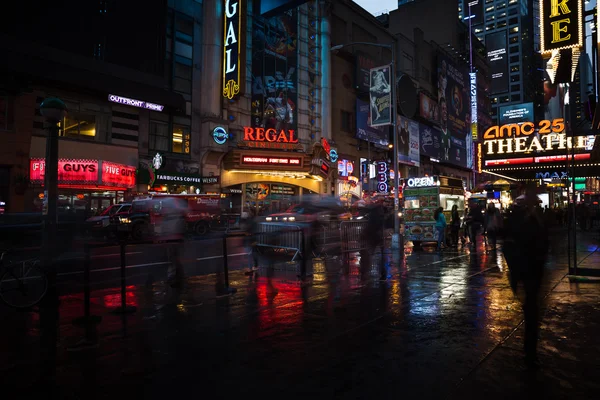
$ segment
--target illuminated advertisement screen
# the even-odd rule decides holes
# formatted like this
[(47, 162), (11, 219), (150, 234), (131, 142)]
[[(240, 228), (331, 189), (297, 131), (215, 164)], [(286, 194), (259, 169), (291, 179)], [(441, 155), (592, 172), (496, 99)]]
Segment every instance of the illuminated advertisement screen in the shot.
[(486, 35), (487, 58), (490, 66), (491, 84), (490, 92), (493, 94), (507, 92), (509, 83), (508, 70), (507, 43), (506, 30)]
[(471, 16), (471, 24), (475, 25), (483, 23), (484, 18), (483, 7), (484, 0), (463, 0), (463, 19), (467, 24)]
[(499, 107), (499, 111), (498, 115), (499, 119), (499, 124), (502, 125), (514, 123), (530, 122), (534, 122), (534, 114), (533, 103), (523, 103), (521, 104), (517, 104)]
[(302, 166), (302, 162), (301, 158), (297, 157), (277, 157), (267, 156), (250, 155), (242, 157), (242, 165), (257, 165), (280, 166), (293, 166), (297, 167)]
[(282, 13), (287, 10), (297, 7), (308, 1), (306, 0), (254, 0), (255, 8), (262, 16), (267, 17), (273, 16)]

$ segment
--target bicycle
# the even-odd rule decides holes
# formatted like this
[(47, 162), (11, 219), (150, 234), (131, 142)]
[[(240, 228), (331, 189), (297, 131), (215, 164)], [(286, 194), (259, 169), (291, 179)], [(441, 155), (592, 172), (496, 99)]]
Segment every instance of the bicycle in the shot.
[(11, 262), (4, 260), (9, 252), (3, 251), (0, 257), (0, 299), (7, 305), (13, 308), (20, 309), (28, 309), (33, 307), (39, 303), (45, 295), (48, 289), (48, 277), (44, 270), (40, 267), (40, 263), (39, 259), (31, 259), (15, 262)]

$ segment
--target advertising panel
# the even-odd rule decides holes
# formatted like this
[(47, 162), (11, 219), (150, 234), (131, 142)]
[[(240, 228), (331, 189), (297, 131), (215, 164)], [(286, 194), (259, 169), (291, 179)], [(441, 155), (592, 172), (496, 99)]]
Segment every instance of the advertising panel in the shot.
[(375, 67), (375, 60), (371, 57), (363, 52), (357, 51), (356, 54), (356, 87), (359, 92), (365, 93), (369, 92), (370, 86), (370, 70)]
[(500, 31), (495, 33), (486, 35), (487, 58), (490, 66), (491, 82), (490, 93), (493, 94), (507, 92), (509, 83), (508, 71), (507, 42), (506, 31)]
[(499, 119), (499, 124), (502, 125), (514, 123), (530, 122), (534, 122), (534, 114), (533, 103), (524, 103), (522, 104), (517, 104), (499, 107), (499, 111), (498, 115)]
[(540, 17), (541, 53), (550, 53), (554, 50), (558, 50), (576, 47), (580, 47), (583, 45), (582, 0), (540, 0)]
[(478, 138), (478, 106), (477, 83), (476, 72), (470, 72), (469, 75), (470, 88), (471, 122), (471, 134), (472, 140), (476, 141)]
[(419, 95), (419, 113), (420, 117), (432, 123), (439, 124), (439, 112), (438, 108), (437, 101), (433, 99), (424, 93), (422, 91)]
[(452, 164), (466, 168), (471, 168), (468, 165), (469, 160), (467, 154), (467, 140), (451, 137), (451, 145), (449, 151), (449, 158), (448, 162)]
[(356, 102), (356, 138), (373, 143), (381, 147), (387, 148), (389, 142), (388, 127), (382, 126), (372, 126), (370, 119), (369, 104), (357, 99)]
[(484, 17), (483, 9), (483, 5), (484, 1), (482, 0), (463, 0), (463, 21), (464, 19), (466, 24), (471, 17), (471, 24), (475, 25), (483, 23)]
[(259, 128), (296, 131), (297, 119), (297, 11), (292, 9), (279, 16), (268, 19), (254, 18), (253, 27), (252, 90), (252, 101), (251, 105), (252, 119), (252, 127)]
[(370, 72), (370, 114), (371, 126), (375, 126), (390, 125), (392, 121), (392, 101), (391, 94), (392, 90), (391, 81), (391, 69), (389, 65), (371, 69)]
[(306, 0), (253, 0), (256, 4), (255, 7), (258, 7), (259, 14), (265, 17), (275, 15), (295, 7), (297, 7), (308, 1)]
[(402, 116), (397, 116), (398, 126), (397, 124), (398, 144), (398, 162), (404, 164), (415, 166), (420, 166), (419, 138), (420, 133), (419, 130), (419, 123)]
[(419, 123), (420, 139), (420, 153), (434, 159), (440, 160), (440, 149), (441, 145), (440, 130), (436, 128), (430, 127)]

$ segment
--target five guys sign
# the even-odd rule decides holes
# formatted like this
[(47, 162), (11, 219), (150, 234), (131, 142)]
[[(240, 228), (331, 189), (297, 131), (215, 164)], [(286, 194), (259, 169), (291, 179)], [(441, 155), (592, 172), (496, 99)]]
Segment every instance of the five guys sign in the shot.
[(223, 96), (228, 99), (232, 99), (240, 93), (241, 77), (241, 71), (243, 64), (241, 61), (241, 38), (240, 36), (242, 24), (242, 0), (225, 0), (224, 40), (223, 67)]

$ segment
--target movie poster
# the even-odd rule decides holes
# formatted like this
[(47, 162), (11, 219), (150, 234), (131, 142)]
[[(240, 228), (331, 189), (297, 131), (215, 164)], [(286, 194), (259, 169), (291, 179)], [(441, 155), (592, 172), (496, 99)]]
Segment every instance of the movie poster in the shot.
[(469, 98), (470, 92), (468, 85), (469, 82), (466, 68), (459, 68), (448, 58), (441, 54), (438, 54), (438, 101), (440, 121), (441, 137), (441, 150), (440, 161), (445, 162), (451, 162), (451, 155), (452, 137), (462, 140), (466, 140), (467, 133), (469, 129), (470, 118), (469, 114), (470, 106)]
[(389, 127), (383, 126), (372, 126), (370, 119), (369, 104), (358, 99), (356, 101), (356, 137), (359, 139), (374, 143), (376, 147), (387, 149), (389, 142)]
[(419, 136), (420, 134), (419, 123), (402, 116), (397, 115), (398, 153), (398, 162), (404, 164), (414, 166), (420, 166)]
[(267, 19), (255, 17), (253, 25), (252, 78), (252, 127), (273, 128), (279, 130), (296, 130), (297, 124), (297, 18), (297, 9), (291, 9), (277, 16)]

